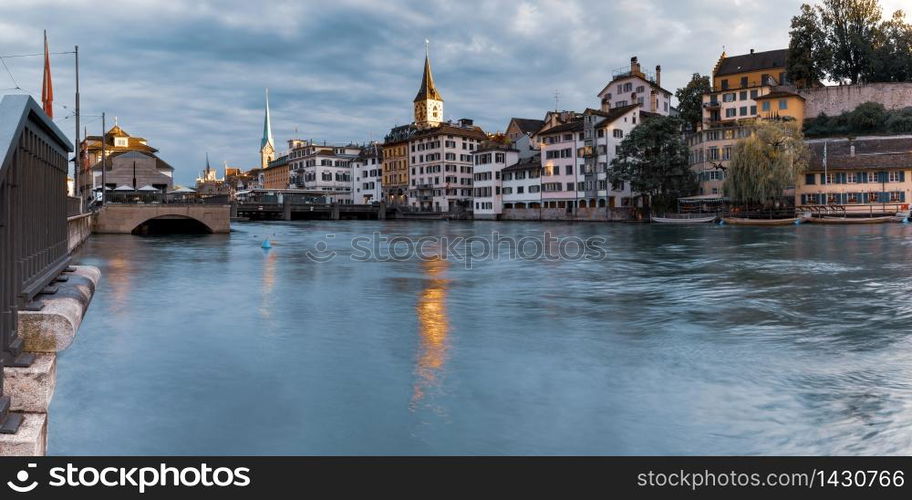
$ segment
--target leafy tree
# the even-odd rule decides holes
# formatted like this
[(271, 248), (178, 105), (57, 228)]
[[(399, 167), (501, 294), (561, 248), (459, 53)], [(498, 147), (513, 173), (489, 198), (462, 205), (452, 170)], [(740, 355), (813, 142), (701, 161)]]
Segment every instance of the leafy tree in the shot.
[(674, 207), (677, 197), (693, 193), (697, 189), (698, 183), (696, 176), (690, 169), (688, 160), (689, 150), (682, 137), (682, 129), (684, 122), (678, 118), (661, 116), (645, 120), (630, 133), (621, 143), (616, 158), (612, 161), (608, 176), (611, 183), (630, 182), (632, 191), (648, 196), (647, 200), (655, 209), (665, 210)]
[(826, 39), (832, 57), (829, 74), (833, 79), (853, 83), (859, 83), (870, 68), (874, 50), (874, 42), (879, 35), (879, 24), (882, 12), (878, 0), (824, 0), (823, 5), (818, 7), (822, 25), (825, 29)]
[(702, 105), (703, 95), (711, 92), (710, 76), (703, 76), (698, 73), (694, 73), (690, 81), (683, 87), (676, 90), (675, 95), (679, 102), (678, 109), (680, 118), (688, 124), (695, 130), (702, 121)]
[(806, 169), (810, 153), (797, 124), (793, 122), (773, 120), (754, 121), (751, 135), (738, 141), (734, 146), (724, 186), (725, 195), (734, 201), (750, 205), (755, 204), (770, 206), (781, 199), (786, 188), (795, 185), (796, 180)]
[(823, 79), (832, 64), (830, 49), (826, 42), (826, 34), (822, 26), (821, 17), (818, 10), (806, 4), (801, 4), (801, 14), (792, 18), (791, 25), (789, 51), (787, 63), (787, 72), (791, 80), (801, 87), (808, 87)]
[(912, 80), (912, 26), (904, 21), (905, 16), (904, 11), (895, 11), (891, 19), (883, 21), (873, 36), (870, 61), (864, 76), (865, 81), (875, 82), (907, 81)]
[(900, 134), (912, 133), (912, 108), (905, 108), (904, 110), (891, 113), (884, 124), (889, 133)]
[(912, 24), (906, 23), (904, 11), (895, 11), (889, 20), (881, 20), (882, 11), (878, 0), (822, 0), (822, 4), (812, 7), (803, 3), (799, 15), (792, 18), (787, 69), (791, 79), (803, 87), (823, 77), (836, 81), (850, 83), (908, 81), (912, 80)]
[(850, 112), (848, 118), (851, 129), (857, 132), (866, 132), (881, 130), (887, 118), (887, 112), (882, 104), (874, 102), (866, 102), (857, 106), (854, 110)]

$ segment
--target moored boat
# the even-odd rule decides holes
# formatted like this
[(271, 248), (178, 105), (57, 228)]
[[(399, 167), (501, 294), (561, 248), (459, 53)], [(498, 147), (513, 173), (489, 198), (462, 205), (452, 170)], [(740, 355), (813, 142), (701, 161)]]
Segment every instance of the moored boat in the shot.
[(702, 215), (696, 216), (687, 215), (681, 216), (681, 215), (673, 217), (662, 217), (652, 216), (651, 218), (652, 222), (658, 223), (677, 224), (709, 223), (715, 221), (717, 217), (714, 215), (707, 216), (700, 214)]
[(725, 224), (753, 226), (781, 226), (794, 224), (798, 224), (807, 220), (807, 217), (796, 217), (771, 219), (748, 218), (734, 217), (723, 217), (722, 220)]
[(827, 216), (812, 218), (809, 220), (814, 223), (833, 224), (876, 224), (896, 221), (896, 216), (892, 215), (887, 216), (863, 217), (849, 217)]

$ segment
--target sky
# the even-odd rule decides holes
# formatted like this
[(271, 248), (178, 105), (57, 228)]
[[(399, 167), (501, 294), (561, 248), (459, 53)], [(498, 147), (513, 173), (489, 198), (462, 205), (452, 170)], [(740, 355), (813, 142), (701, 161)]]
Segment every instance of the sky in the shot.
[[(662, 65), (662, 86), (673, 92), (686, 83), (694, 72), (709, 74), (724, 47), (728, 54), (786, 48), (790, 18), (799, 12), (800, 0), (453, 1), (419, 0), (250, 1), (150, 0), (95, 1), (87, 0), (1, 0), (0, 5), (0, 56), (41, 53), (43, 29), (47, 29), (51, 52), (67, 52), (79, 44), (82, 121), (92, 135), (101, 133), (101, 112), (132, 135), (145, 137), (175, 169), (175, 182), (190, 185), (204, 167), (206, 153), (221, 175), (223, 163), (246, 169), (258, 166), (263, 123), (264, 89), (269, 87), (273, 134), (281, 152), (292, 137), (337, 143), (380, 141), (391, 127), (412, 121), (412, 102), (420, 84), (426, 38), (429, 42), (435, 82), (444, 99), (445, 119), (471, 118), (488, 132), (503, 131), (511, 117), (542, 118), (547, 110), (598, 107), (597, 95), (616, 69), (629, 66), (630, 56), (637, 56), (644, 69)], [(74, 61), (72, 54), (54, 54), (51, 61), (55, 95), (55, 123), (73, 139)], [(0, 95), (27, 91), (40, 101), (42, 62), (40, 57), (3, 58), (10, 72), (0, 65)], [(886, 16), (905, 4), (909, 10), (909, 0), (880, 0)]]

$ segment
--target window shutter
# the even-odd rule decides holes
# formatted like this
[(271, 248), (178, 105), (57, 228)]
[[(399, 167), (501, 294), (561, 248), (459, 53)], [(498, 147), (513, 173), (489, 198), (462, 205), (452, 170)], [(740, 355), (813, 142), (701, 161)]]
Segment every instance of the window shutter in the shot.
[(899, 171), (899, 180), (900, 182), (904, 182), (905, 180), (905, 171), (901, 171), (903, 170)]

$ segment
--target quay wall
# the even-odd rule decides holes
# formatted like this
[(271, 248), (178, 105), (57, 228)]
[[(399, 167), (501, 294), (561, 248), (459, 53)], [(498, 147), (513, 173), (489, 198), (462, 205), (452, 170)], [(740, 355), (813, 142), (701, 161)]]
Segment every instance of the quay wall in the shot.
[(71, 253), (77, 249), (89, 236), (92, 233), (95, 217), (93, 213), (88, 213), (68, 217), (68, 251)]
[(633, 208), (627, 207), (588, 207), (584, 208), (577, 208), (575, 213), (568, 213), (565, 208), (537, 208), (503, 209), (500, 220), (528, 221), (532, 220), (555, 221), (604, 221), (625, 222), (635, 220)]

